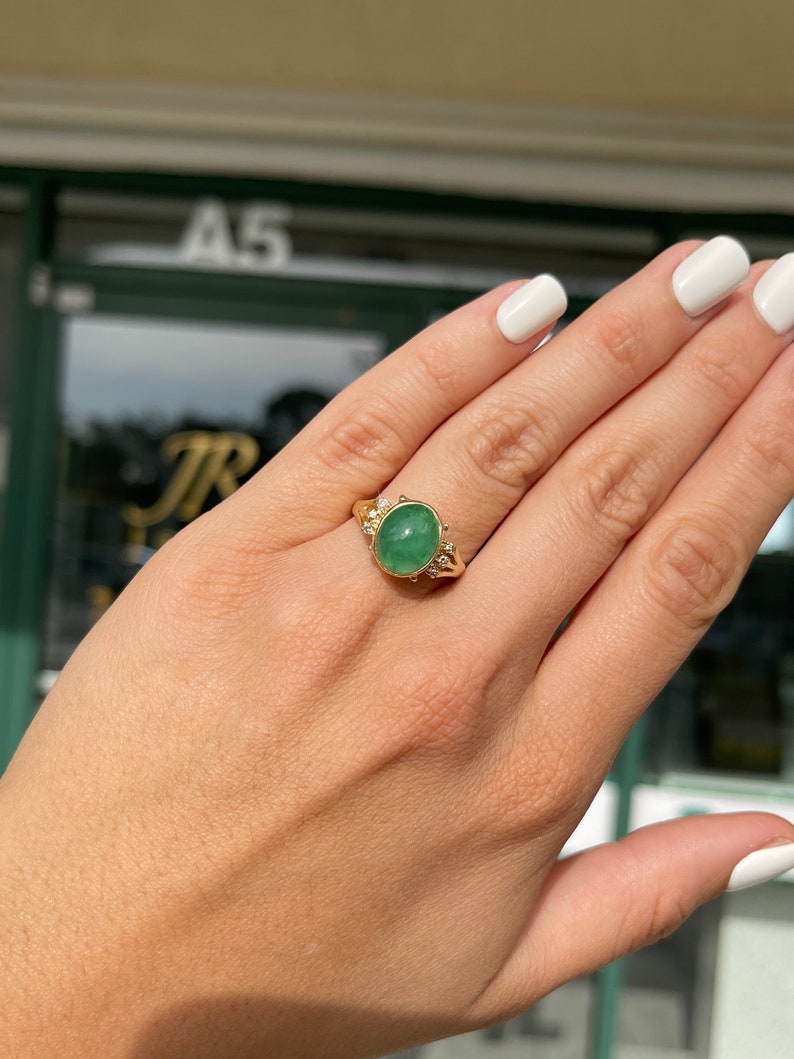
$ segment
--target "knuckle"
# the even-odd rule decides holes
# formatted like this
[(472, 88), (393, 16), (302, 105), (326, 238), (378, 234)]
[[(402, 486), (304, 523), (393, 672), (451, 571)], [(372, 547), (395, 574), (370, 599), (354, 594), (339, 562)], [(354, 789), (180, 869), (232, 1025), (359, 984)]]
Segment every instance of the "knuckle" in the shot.
[(647, 588), (653, 602), (680, 624), (697, 630), (705, 629), (724, 608), (732, 598), (746, 565), (746, 559), (738, 553), (726, 537), (697, 521), (692, 520), (677, 525), (665, 535), (653, 551), (647, 571)]
[(624, 449), (600, 448), (580, 461), (575, 473), (572, 486), (569, 490), (570, 501), (578, 517), (588, 525), (594, 525), (608, 538), (622, 542), (632, 536), (645, 522), (653, 510), (658, 488), (659, 472), (654, 459), (646, 454), (641, 458)]
[(546, 740), (542, 749), (515, 744), (499, 756), (499, 761), (483, 783), (482, 802), (490, 808), (489, 832), (500, 841), (524, 841), (533, 836), (555, 832), (567, 824), (583, 796), (583, 785), (578, 770), (569, 767), (573, 755), (563, 725), (560, 731)]
[(709, 349), (696, 357), (694, 363), (695, 370), (701, 383), (705, 385), (708, 392), (730, 407), (740, 404), (747, 392), (748, 382), (746, 367), (746, 357), (742, 355), (742, 348), (734, 341), (722, 342), (718, 349)]
[(528, 762), (521, 768), (513, 768), (498, 797), (499, 809), (497, 830), (501, 837), (516, 838), (521, 841), (533, 836), (556, 830), (567, 818), (571, 810), (571, 795), (563, 772), (556, 763), (547, 758), (543, 761), (533, 761), (531, 770)]
[(616, 373), (622, 382), (635, 386), (643, 379), (644, 374), (641, 368), (640, 360), (645, 344), (645, 324), (641, 315), (624, 307), (607, 308), (602, 305), (590, 323), (587, 333), (587, 345), (608, 368)]
[(667, 937), (679, 928), (689, 917), (691, 910), (685, 903), (681, 895), (673, 890), (658, 889), (651, 904), (638, 924), (639, 937), (634, 948), (655, 944)]
[[(744, 442), (754, 464), (756, 472), (766, 481), (790, 487), (794, 476), (794, 445), (790, 431), (780, 428), (780, 421), (771, 419), (758, 421), (748, 426), (744, 435)], [(794, 400), (792, 400), (788, 421), (794, 420)]]
[(380, 395), (360, 402), (350, 410), (343, 421), (335, 423), (318, 444), (317, 453), (319, 460), (335, 475), (351, 464), (358, 468), (382, 470), (384, 479), (390, 477), (396, 462), (408, 456), (408, 447), (405, 439), (395, 425), (404, 421), (404, 417), (386, 396)]
[(418, 388), (444, 413), (448, 414), (459, 408), (460, 398), (460, 353), (451, 334), (435, 336), (425, 335), (423, 344), (419, 345), (414, 354), (415, 370), (419, 373)]
[(389, 673), (384, 675), (381, 681), (389, 689), (378, 737), (381, 750), (388, 757), (402, 757), (419, 753), (448, 753), (469, 745), (474, 737), (484, 691), (489, 679), (481, 652), (456, 652), (454, 658), (441, 655), (436, 647), (397, 653), (403, 660), (393, 664)]
[[(683, 894), (674, 888), (655, 885), (652, 893), (643, 885), (628, 895), (623, 888), (620, 892), (620, 902), (615, 908), (615, 920), (613, 932), (614, 945), (609, 956), (610, 961), (660, 941), (674, 932), (687, 920), (692, 911)], [(647, 869), (645, 863), (627, 851), (623, 843), (618, 843), (623, 847), (622, 854), (621, 875), (626, 878), (646, 881)]]
[(504, 489), (510, 499), (523, 495), (526, 489), (552, 462), (559, 445), (560, 429), (551, 410), (520, 409), (501, 401), (490, 405), (467, 432), (461, 447), (467, 463), (467, 478), (472, 466), (485, 479)]
[(266, 629), (268, 655), (273, 661), (270, 672), (281, 684), (294, 690), (307, 690), (306, 702), (311, 701), (319, 688), (324, 689), (324, 699), (330, 701), (335, 682), (363, 652), (371, 634), (371, 624), (355, 600), (348, 597), (332, 584), (297, 584), (297, 580), (286, 568), (283, 575), (285, 584), (289, 584), (289, 592), (272, 593), (272, 598), (258, 600), (259, 614)]
[(145, 565), (139, 575), (142, 588), (155, 596), (177, 629), (185, 621), (200, 635), (209, 639), (226, 636), (239, 623), (240, 610), (257, 605), (263, 579), (267, 579), (272, 566), (271, 559), (261, 548), (256, 551), (239, 541), (230, 542), (219, 533), (211, 512), (185, 528), (163, 545)]

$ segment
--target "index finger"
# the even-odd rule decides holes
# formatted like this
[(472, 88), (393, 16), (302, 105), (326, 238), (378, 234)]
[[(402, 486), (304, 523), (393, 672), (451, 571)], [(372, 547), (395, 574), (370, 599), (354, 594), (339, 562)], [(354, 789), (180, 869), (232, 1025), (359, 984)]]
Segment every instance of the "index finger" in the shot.
[[(511, 282), (493, 290), (428, 327), (343, 390), (325, 409), (234, 498), (237, 503), (245, 501), (260, 524), (270, 510), (279, 515), (267, 529), (285, 548), (315, 538), (347, 521), (354, 501), (376, 495), (441, 422), (525, 358), (536, 347), (567, 307), (564, 288), (552, 276), (540, 275), (528, 282)], [(519, 335), (503, 324), (513, 340), (506, 338), (498, 323), (499, 308), (514, 296), (524, 303), (527, 325)]]

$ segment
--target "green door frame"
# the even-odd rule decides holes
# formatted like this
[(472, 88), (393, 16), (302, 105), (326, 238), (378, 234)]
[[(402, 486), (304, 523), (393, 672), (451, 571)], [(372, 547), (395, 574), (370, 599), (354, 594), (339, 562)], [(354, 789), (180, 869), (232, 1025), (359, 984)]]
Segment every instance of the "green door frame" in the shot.
[(0, 717), (0, 773), (5, 766), (29, 722), (34, 678), (38, 660), (44, 569), (41, 534), (48, 521), (51, 501), (51, 479), (54, 457), (54, 408), (58, 378), (53, 344), (44, 337), (51, 324), (46, 313), (31, 308), (29, 284), (39, 263), (47, 259), (52, 242), (54, 215), (54, 197), (51, 185), (44, 176), (29, 182), (18, 295), (17, 344), (10, 423), (11, 440), (3, 532), (0, 536), (0, 675), (6, 701)]

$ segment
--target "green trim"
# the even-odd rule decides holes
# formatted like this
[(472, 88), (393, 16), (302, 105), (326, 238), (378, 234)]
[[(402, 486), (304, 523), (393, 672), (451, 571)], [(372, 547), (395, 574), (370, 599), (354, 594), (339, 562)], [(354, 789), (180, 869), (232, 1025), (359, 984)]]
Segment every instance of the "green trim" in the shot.
[[(592, 1017), (592, 1026), (588, 1056), (592, 1059), (610, 1059), (615, 1044), (620, 1000), (625, 978), (625, 959), (612, 962), (596, 974), (595, 995)], [(615, 818), (614, 839), (619, 839), (628, 833), (633, 792), (640, 778), (644, 752), (646, 723), (644, 715), (632, 729), (623, 746), (616, 763), (615, 771), (618, 787), (618, 801)]]
[[(292, 324), (310, 325), (315, 314), (326, 320), (329, 310), (347, 316), (362, 309), (368, 312), (393, 314), (425, 326), (429, 312), (450, 309), (471, 299), (476, 292), (449, 288), (431, 289), (419, 286), (312, 279), (205, 271), (83, 264), (55, 259), (52, 264), (53, 282), (83, 284), (93, 288), (95, 295), (94, 311), (129, 311), (128, 306), (147, 302), (173, 305), (172, 314), (188, 312), (196, 319), (212, 319), (214, 315), (208, 303), (233, 305), (235, 312), (243, 313), (242, 319), (262, 320), (261, 306), (282, 306), (290, 308)], [(362, 327), (356, 314), (353, 327)]]
[(184, 174), (147, 171), (112, 171), (73, 169), (47, 169), (0, 166), (0, 184), (30, 185), (45, 178), (57, 189), (191, 197), (218, 195), (230, 201), (265, 195), (303, 205), (322, 205), (340, 208), (389, 210), (433, 214), (457, 214), (468, 217), (499, 219), (539, 219), (561, 223), (603, 226), (638, 226), (655, 231), (660, 248), (676, 240), (683, 231), (696, 229), (701, 225), (707, 228), (777, 236), (794, 235), (794, 214), (732, 212), (724, 210), (693, 213), (676, 210), (625, 208), (507, 199), (492, 199), (466, 195), (313, 182), (293, 182), (260, 178), (227, 177), (208, 174)]
[(26, 218), (18, 300), (16, 373), (11, 418), (11, 445), (0, 566), (0, 664), (4, 693), (0, 711), (0, 770), (4, 769), (26, 728), (32, 713), (35, 675), (38, 659), (46, 558), (46, 537), (51, 507), (55, 433), (54, 428), (57, 384), (57, 361), (45, 318), (52, 315), (33, 308), (28, 299), (28, 286), (34, 267), (47, 259), (52, 242), (54, 210), (52, 189), (45, 177), (31, 183)]

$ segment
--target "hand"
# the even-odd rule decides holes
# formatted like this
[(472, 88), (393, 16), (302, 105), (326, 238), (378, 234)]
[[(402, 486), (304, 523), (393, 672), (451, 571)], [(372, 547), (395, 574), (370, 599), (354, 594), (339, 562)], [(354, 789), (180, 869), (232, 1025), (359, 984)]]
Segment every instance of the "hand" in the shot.
[[(497, 289), (428, 329), (348, 388), (246, 486), (164, 546), (78, 648), (37, 717), (0, 786), (0, 962), (6, 1011), (0, 1053), (22, 1057), (352, 1057), (377, 1055), (510, 1017), (562, 983), (673, 930), (694, 907), (723, 889), (737, 861), (769, 844), (794, 841), (794, 826), (765, 813), (680, 819), (559, 862), (556, 858), (605, 776), (628, 730), (730, 598), (775, 517), (794, 493), (794, 347), (761, 317), (751, 294), (768, 263), (714, 308), (677, 302), (670, 279), (698, 244), (676, 245), (528, 357), (553, 321), (509, 303), (497, 319), (497, 309), (521, 284)], [(460, 580), (408, 582), (389, 577), (373, 561), (350, 505), (378, 495), (424, 499), (440, 512), (469, 568)]]

